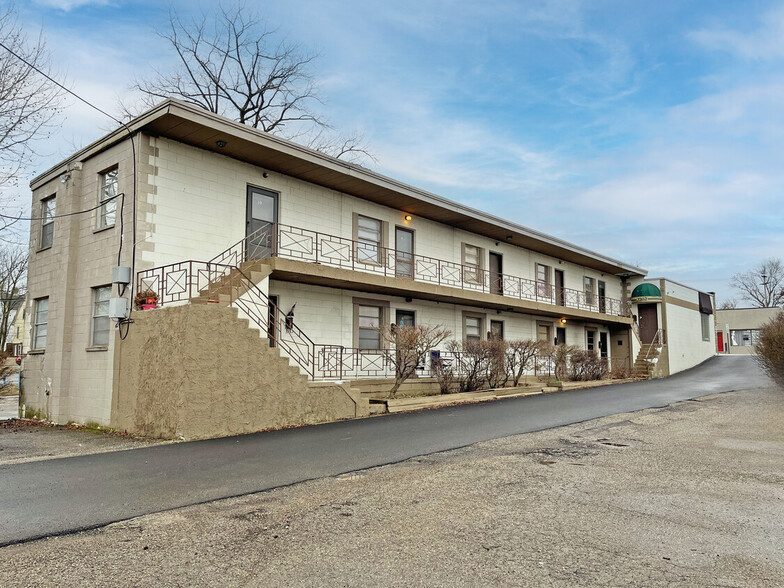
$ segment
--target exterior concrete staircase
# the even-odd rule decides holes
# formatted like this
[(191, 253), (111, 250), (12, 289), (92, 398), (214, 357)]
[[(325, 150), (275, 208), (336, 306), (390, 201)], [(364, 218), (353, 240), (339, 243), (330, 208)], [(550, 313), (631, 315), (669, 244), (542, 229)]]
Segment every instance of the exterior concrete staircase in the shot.
[(660, 356), (660, 350), (664, 346), (660, 343), (651, 343), (649, 344), (643, 344), (638, 354), (631, 372), (631, 376), (636, 379), (650, 379), (653, 375), (656, 364)]
[[(232, 269), (215, 282), (210, 283), (208, 287), (200, 291), (198, 296), (191, 299), (191, 303), (196, 304), (217, 303), (227, 306), (234, 300), (243, 295), (251, 287), (247, 280), (238, 279), (241, 275), (236, 269)], [(250, 279), (253, 285), (257, 285), (271, 274), (272, 270), (269, 266), (261, 261), (244, 262), (239, 266), (239, 270)]]

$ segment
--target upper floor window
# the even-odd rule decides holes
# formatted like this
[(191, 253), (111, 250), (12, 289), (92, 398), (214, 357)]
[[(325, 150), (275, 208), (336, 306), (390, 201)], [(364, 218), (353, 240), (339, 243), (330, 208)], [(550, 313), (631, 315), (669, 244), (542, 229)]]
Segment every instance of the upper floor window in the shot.
[(481, 283), (481, 267), (482, 251), (479, 247), (467, 244), (463, 244), (463, 269), (464, 273), (463, 278), (463, 282), (476, 283)]
[(112, 287), (108, 285), (93, 288), (92, 336), (91, 341), (91, 346), (108, 346), (110, 333), (109, 302), (111, 295)]
[(357, 260), (361, 262), (380, 263), (381, 259), (382, 235), (382, 221), (365, 216), (357, 215)]
[(40, 249), (43, 249), (51, 247), (53, 243), (54, 221), (56, 199), (54, 195), (41, 201), (41, 226)]
[(115, 225), (116, 209), (116, 200), (114, 199), (118, 194), (118, 167), (103, 173), (100, 174), (99, 191), (99, 202), (102, 204), (98, 210), (98, 227), (103, 228)]
[(48, 308), (49, 298), (47, 297), (35, 300), (34, 317), (32, 340), (32, 348), (35, 350), (44, 350), (46, 347), (48, 319)]
[(537, 295), (541, 297), (550, 297), (550, 267), (536, 263), (536, 277)]
[(584, 279), (584, 287), (585, 303), (588, 305), (593, 305), (595, 302), (594, 296), (595, 294), (595, 282), (594, 278), (586, 277)]

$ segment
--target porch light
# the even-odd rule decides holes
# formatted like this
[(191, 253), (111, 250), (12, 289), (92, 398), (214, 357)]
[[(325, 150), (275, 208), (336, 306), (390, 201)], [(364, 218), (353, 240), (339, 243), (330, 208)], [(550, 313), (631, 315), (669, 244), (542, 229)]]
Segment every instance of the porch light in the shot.
[(561, 320), (560, 318), (560, 323), (563, 325), (565, 325), (567, 321), (567, 319), (566, 318), (562, 318)]
[(405, 215), (404, 218), (406, 221), (410, 221), (412, 220), (412, 216), (410, 215)]

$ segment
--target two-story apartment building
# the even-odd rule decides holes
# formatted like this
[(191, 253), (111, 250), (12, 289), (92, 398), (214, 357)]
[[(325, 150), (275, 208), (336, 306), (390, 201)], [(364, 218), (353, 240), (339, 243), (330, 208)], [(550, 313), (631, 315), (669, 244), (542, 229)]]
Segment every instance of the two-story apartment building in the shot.
[[(379, 327), (388, 324), (441, 324), (457, 338), (538, 338), (594, 350), (613, 363), (630, 366), (640, 347), (629, 305), (632, 281), (644, 278), (645, 270), (459, 204), (175, 100), (167, 100), (33, 180), (33, 214), (41, 219), (32, 224), (28, 297), (30, 324), (25, 365), (25, 401), (30, 408), (60, 423), (68, 420), (116, 423), (122, 410), (124, 346), (134, 345), (134, 331), (148, 329), (153, 315), (175, 307), (233, 306), (241, 322), (254, 327), (311, 382), (390, 375), (379, 353)], [(128, 297), (140, 290), (152, 290), (158, 296), (156, 311), (134, 311), (118, 331), (108, 312), (109, 298)], [(208, 366), (230, 346), (225, 334), (202, 333), (212, 352), (199, 351)], [(132, 267), (134, 282), (127, 287), (111, 283), (114, 266)], [(187, 352), (172, 344), (148, 362)], [(232, 358), (252, 352), (234, 349)]]

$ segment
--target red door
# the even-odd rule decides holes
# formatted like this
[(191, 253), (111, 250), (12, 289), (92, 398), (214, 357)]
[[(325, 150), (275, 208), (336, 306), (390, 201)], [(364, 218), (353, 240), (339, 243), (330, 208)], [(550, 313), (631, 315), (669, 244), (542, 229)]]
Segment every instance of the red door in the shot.
[(719, 331), (718, 333), (717, 331), (717, 350), (719, 353), (723, 353), (724, 351), (723, 335), (723, 331)]

